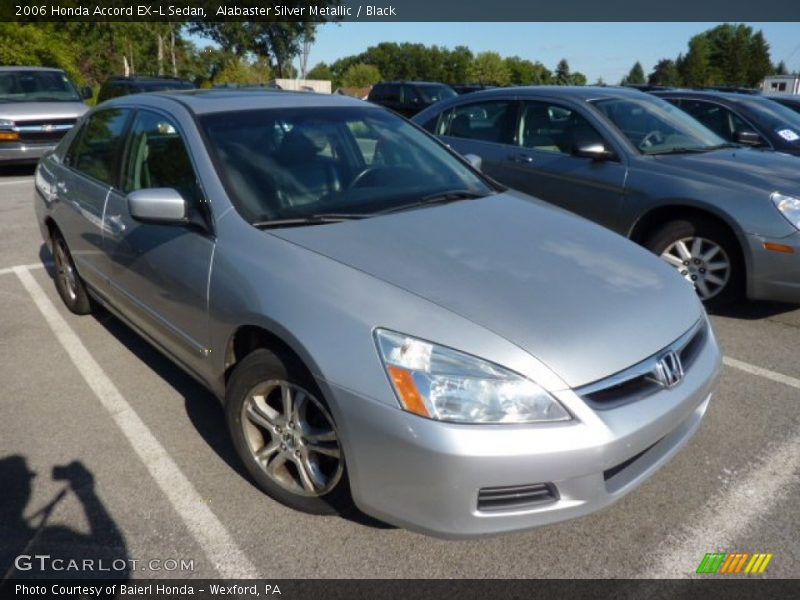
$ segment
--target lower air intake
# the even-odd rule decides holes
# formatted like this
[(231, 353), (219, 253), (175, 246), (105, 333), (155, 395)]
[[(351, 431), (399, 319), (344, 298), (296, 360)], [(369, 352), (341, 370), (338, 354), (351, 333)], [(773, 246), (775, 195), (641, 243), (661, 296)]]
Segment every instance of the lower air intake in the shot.
[(483, 488), (478, 491), (478, 510), (488, 512), (514, 510), (520, 510), (558, 501), (558, 493), (554, 485), (550, 483), (539, 483), (529, 485)]

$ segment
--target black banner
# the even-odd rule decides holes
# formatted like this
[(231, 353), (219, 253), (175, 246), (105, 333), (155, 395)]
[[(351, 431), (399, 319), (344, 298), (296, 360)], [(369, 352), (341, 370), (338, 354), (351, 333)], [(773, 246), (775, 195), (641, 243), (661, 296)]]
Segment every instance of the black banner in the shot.
[(800, 581), (751, 579), (748, 575), (725, 579), (714, 575), (692, 580), (289, 580), (279, 579), (226, 581), (222, 580), (39, 580), (10, 579), (0, 583), (2, 598), (127, 598), (139, 600), (174, 599), (216, 599), (220, 598), (302, 600), (531, 600), (542, 598), (568, 598), (572, 600), (595, 600), (599, 598), (661, 599), (698, 598), (735, 600), (746, 599), (794, 600), (800, 596)]
[(608, 22), (665, 21), (800, 21), (800, 2), (795, 0), (673, 0), (666, 2), (659, 0), (558, 0), (393, 0), (316, 0), (4, 0), (0, 5), (0, 21), (195, 21), (328, 21), (333, 20), (379, 22), (488, 22), (604, 21)]

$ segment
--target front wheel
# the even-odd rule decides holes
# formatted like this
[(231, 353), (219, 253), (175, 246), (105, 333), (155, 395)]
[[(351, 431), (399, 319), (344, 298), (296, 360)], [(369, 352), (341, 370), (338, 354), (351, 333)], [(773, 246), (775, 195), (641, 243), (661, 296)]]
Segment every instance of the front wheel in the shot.
[(679, 220), (669, 222), (657, 231), (645, 242), (645, 246), (659, 256), (692, 284), (701, 300), (710, 308), (721, 306), (739, 298), (743, 293), (744, 267), (741, 259), (737, 241), (726, 229), (713, 221), (701, 219)]
[(238, 454), (258, 486), (273, 498), (294, 509), (315, 514), (332, 514), (350, 508), (351, 504), (343, 452), (335, 424), (314, 381), (302, 368), (266, 349), (259, 349), (247, 356), (235, 369), (230, 379), (226, 396), (226, 417), (229, 431)]

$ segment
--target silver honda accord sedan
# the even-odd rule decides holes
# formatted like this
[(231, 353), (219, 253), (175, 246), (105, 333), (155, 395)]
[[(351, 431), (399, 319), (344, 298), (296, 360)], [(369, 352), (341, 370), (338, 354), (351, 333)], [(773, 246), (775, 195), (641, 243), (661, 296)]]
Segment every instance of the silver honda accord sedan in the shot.
[(36, 203), (41, 230), (56, 259), (56, 287), (70, 311), (84, 315), (99, 303), (123, 320), (224, 401), (227, 425), (236, 450), (255, 483), (274, 499), (301, 511), (330, 514), (353, 506), (390, 523), (442, 537), (466, 537), (524, 529), (584, 515), (607, 506), (640, 484), (671, 458), (699, 427), (721, 368), (720, 351), (702, 306), (691, 287), (667, 264), (617, 234), (548, 204), (502, 188), (422, 130), (382, 108), (344, 97), (265, 91), (163, 92), (118, 98), (94, 108), (36, 168)]

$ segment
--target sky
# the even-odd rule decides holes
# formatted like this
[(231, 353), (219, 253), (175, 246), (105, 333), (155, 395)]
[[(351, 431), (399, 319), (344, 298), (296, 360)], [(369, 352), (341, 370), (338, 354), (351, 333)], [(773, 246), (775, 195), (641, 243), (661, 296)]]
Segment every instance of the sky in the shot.
[[(495, 51), (504, 56), (518, 55), (523, 58), (540, 61), (552, 71), (561, 57), (568, 60), (571, 70), (584, 72), (591, 84), (601, 77), (607, 84), (618, 83), (638, 59), (648, 74), (661, 58), (674, 58), (686, 49), (689, 38), (719, 23), (426, 23), (379, 23), (347, 22), (339, 24), (325, 24), (319, 27), (309, 60), (310, 67), (322, 61), (329, 63), (348, 55), (357, 54), (382, 41), (409, 42), (452, 47), (465, 44), (474, 52)], [(800, 23), (749, 23), (755, 30), (762, 29), (770, 46), (773, 62), (784, 60), (790, 70), (800, 70)]]

